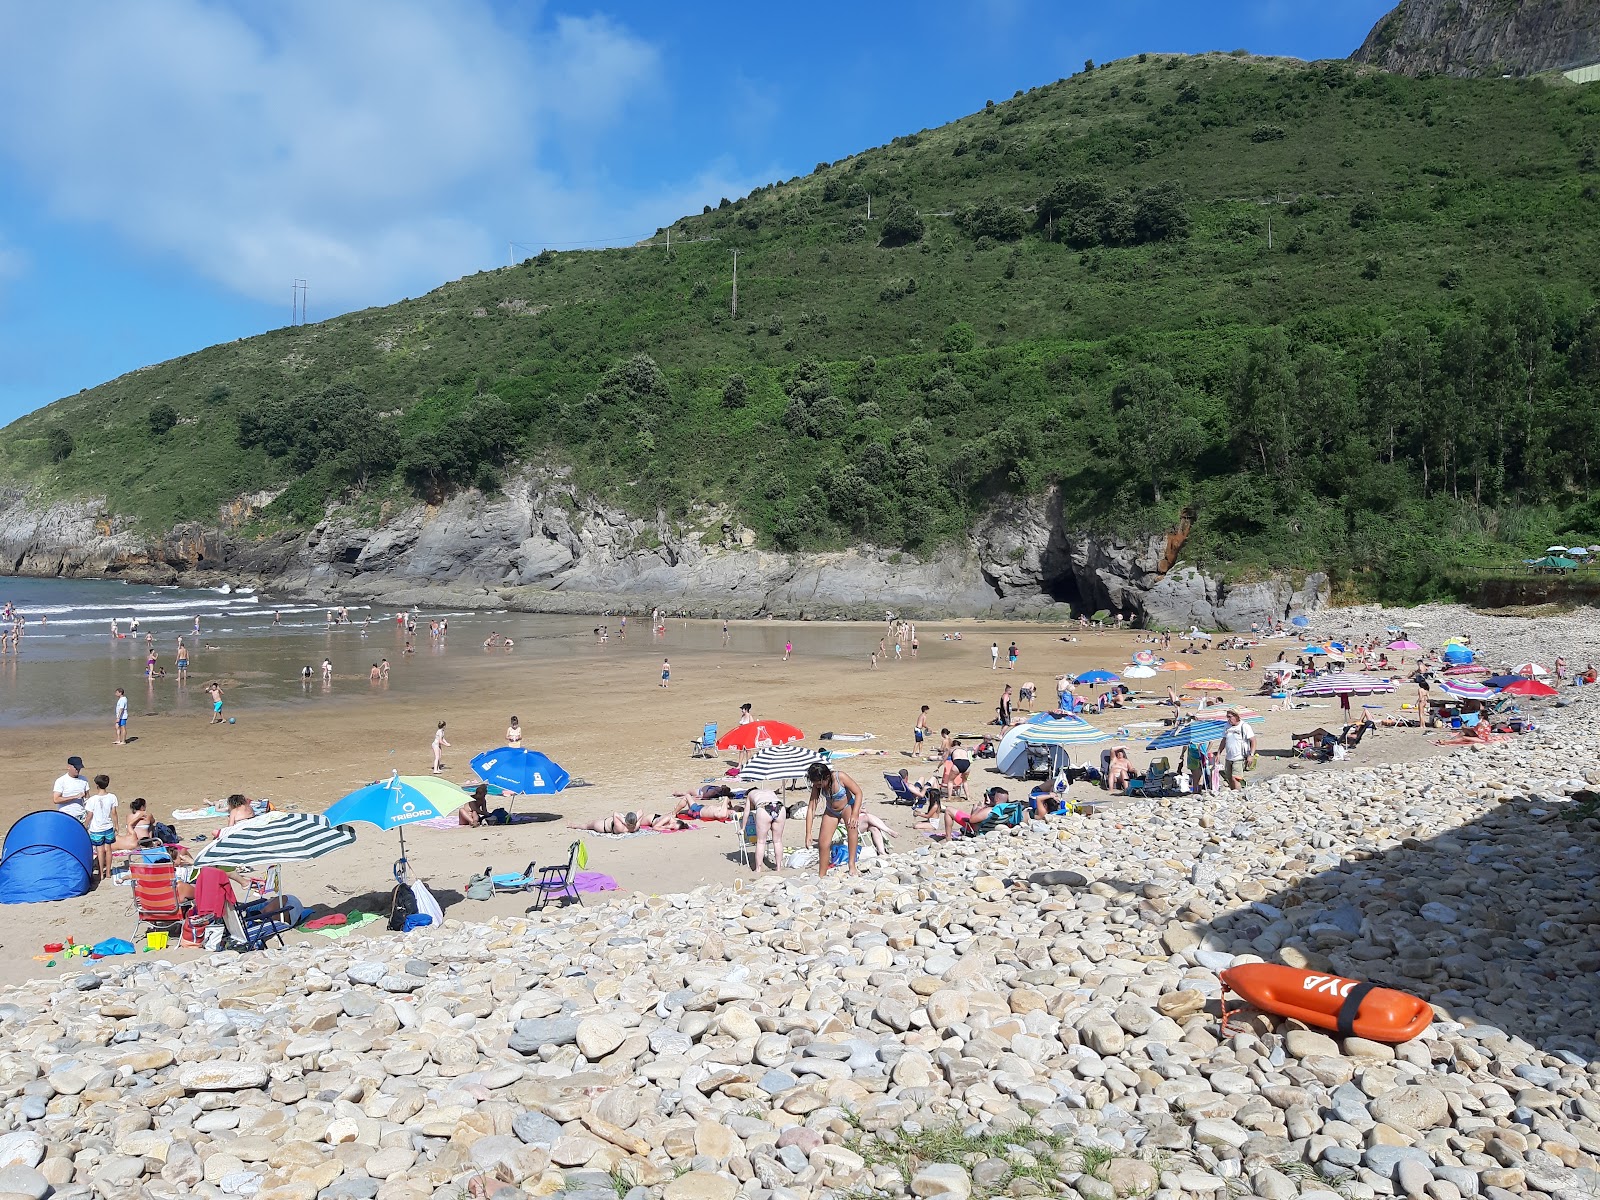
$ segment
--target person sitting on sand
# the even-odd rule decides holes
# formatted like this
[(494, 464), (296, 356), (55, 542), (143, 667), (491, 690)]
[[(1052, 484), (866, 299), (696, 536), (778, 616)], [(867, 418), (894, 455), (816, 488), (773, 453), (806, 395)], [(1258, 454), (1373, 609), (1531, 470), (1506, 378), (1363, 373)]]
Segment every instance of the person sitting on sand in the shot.
[(459, 824), (474, 827), (481, 825), (487, 819), (487, 784), (479, 783), (474, 789), (468, 802), (457, 810)]
[(227, 826), (231, 827), (253, 818), (255, 814), (252, 800), (243, 794), (233, 794), (228, 797), (226, 803), (226, 809), (228, 817)]

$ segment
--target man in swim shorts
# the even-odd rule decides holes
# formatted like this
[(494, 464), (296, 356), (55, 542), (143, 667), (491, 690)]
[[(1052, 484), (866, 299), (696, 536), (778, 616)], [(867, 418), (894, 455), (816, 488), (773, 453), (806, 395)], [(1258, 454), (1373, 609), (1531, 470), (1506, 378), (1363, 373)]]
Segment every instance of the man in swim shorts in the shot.
[(126, 741), (126, 730), (128, 722), (128, 703), (124, 688), (115, 689), (114, 720), (115, 724), (114, 745), (124, 745)]

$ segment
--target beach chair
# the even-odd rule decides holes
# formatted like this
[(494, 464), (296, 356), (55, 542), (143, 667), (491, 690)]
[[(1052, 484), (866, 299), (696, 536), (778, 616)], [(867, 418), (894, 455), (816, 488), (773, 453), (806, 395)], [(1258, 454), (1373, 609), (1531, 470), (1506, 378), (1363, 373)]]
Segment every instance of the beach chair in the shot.
[(914, 807), (918, 802), (918, 797), (910, 788), (905, 780), (896, 772), (885, 772), (883, 777), (891, 793), (893, 802), (906, 804)]
[(130, 874), (136, 911), (135, 938), (149, 929), (164, 929), (169, 932), (182, 927), (190, 906), (179, 901), (177, 893), (176, 867), (172, 862), (150, 863), (131, 861), (128, 868)]
[(716, 742), (718, 734), (718, 726), (715, 722), (704, 725), (702, 733), (698, 739), (692, 739), (692, 756), (709, 758), (715, 756)]
[(583, 902), (575, 884), (575, 873), (580, 867), (588, 865), (586, 845), (580, 840), (572, 843), (569, 849), (569, 858), (566, 864), (539, 868), (538, 877), (531, 886), (538, 898), (526, 911), (530, 913), (544, 908), (552, 896), (574, 899), (581, 906)]
[(492, 890), (497, 893), (516, 893), (531, 890), (537, 882), (535, 873), (536, 863), (531, 860), (521, 874), (510, 873), (496, 874), (490, 873)]
[(245, 896), (247, 901), (264, 899), (279, 895), (281, 890), (281, 868), (276, 865), (270, 867), (260, 876), (253, 876), (245, 881)]
[(222, 919), (229, 941), (246, 950), (263, 950), (274, 939), (281, 946), (285, 944), (282, 935), (284, 930), (291, 927), (288, 917), (287, 901), (281, 897), (274, 897), (267, 900), (241, 904), (229, 898), (224, 905)]

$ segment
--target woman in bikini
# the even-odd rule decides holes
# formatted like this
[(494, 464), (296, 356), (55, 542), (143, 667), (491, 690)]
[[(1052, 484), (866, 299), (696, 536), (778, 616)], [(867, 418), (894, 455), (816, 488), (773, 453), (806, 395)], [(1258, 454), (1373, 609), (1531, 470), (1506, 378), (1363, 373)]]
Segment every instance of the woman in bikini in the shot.
[(765, 870), (765, 849), (770, 840), (774, 851), (775, 873), (781, 874), (784, 858), (783, 831), (786, 820), (786, 809), (778, 793), (767, 789), (753, 789), (746, 797), (746, 820), (753, 816), (754, 826), (754, 842), (753, 871), (758, 877)]
[(688, 828), (687, 823), (672, 816), (661, 814), (641, 815), (635, 812), (612, 814), (572, 828), (603, 834), (624, 835), (653, 830), (659, 832)]
[(811, 845), (811, 824), (813, 815), (819, 816), (819, 877), (825, 876), (831, 864), (831, 849), (834, 833), (841, 822), (845, 825), (847, 840), (847, 867), (851, 875), (859, 875), (857, 860), (860, 820), (864, 805), (864, 794), (859, 784), (844, 772), (835, 772), (828, 763), (816, 762), (807, 768), (807, 780), (810, 785), (806, 824), (806, 845)]

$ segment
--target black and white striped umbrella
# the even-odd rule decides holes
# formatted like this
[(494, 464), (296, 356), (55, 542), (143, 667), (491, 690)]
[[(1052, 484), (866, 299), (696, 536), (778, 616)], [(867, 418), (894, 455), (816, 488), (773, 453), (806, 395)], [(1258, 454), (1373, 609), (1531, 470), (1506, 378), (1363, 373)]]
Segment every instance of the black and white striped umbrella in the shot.
[(216, 841), (202, 850), (195, 858), (196, 866), (261, 866), (316, 858), (355, 843), (355, 833), (347, 826), (333, 826), (323, 815), (270, 812), (224, 829)]
[(807, 768), (814, 762), (820, 761), (819, 753), (793, 743), (765, 748), (754, 755), (739, 771), (738, 780), (741, 784), (800, 778), (805, 776)]

